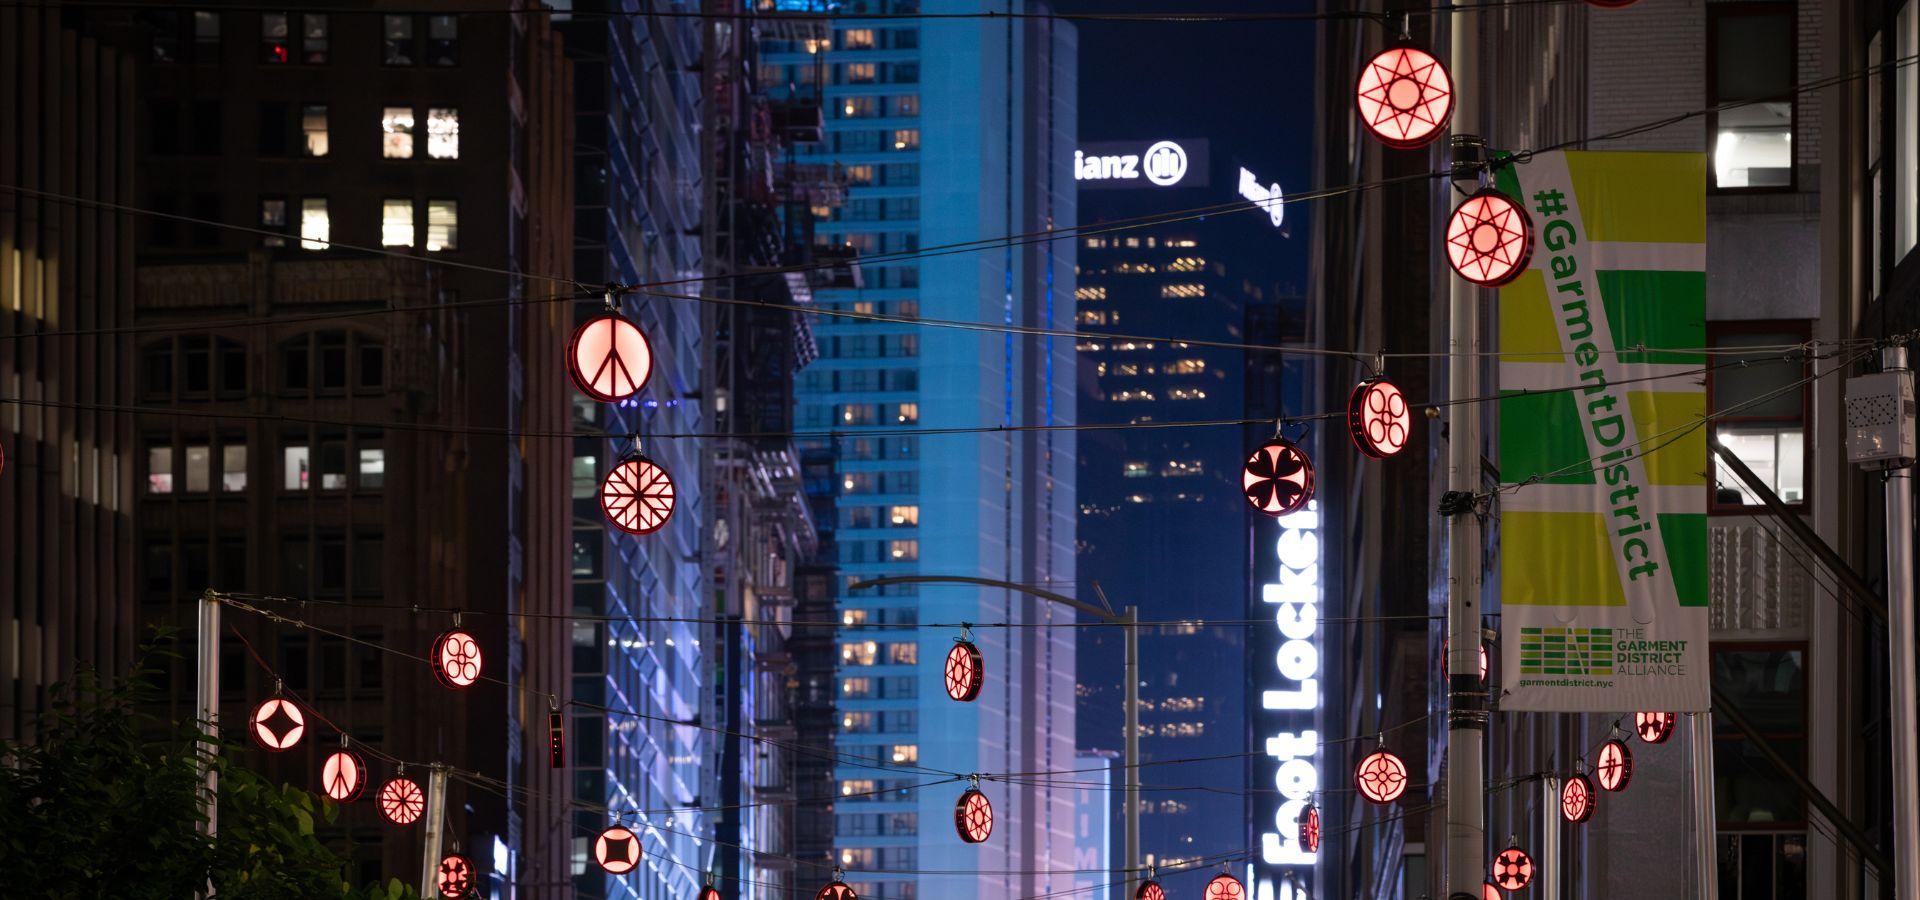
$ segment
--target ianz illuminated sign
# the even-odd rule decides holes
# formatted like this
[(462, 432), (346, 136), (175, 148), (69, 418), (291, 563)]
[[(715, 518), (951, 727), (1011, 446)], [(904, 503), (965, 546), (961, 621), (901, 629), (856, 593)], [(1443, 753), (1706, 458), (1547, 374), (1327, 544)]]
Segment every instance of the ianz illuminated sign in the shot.
[(1163, 139), (1131, 142), (1104, 142), (1089, 144), (1074, 152), (1073, 176), (1083, 189), (1118, 188), (1171, 188), (1204, 187), (1208, 185), (1208, 151), (1206, 141), (1194, 139), (1167, 140)]

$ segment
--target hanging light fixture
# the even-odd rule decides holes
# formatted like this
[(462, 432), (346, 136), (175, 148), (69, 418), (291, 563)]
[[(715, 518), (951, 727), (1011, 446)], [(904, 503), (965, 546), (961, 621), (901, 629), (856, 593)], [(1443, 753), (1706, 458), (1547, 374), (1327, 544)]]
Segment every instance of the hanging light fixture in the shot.
[(270, 752), (284, 752), (293, 748), (303, 738), (306, 727), (303, 713), (293, 700), (280, 696), (276, 692), (275, 696), (270, 697), (255, 708), (249, 719), (248, 733), (256, 745)]
[(1560, 798), (1561, 814), (1566, 821), (1573, 824), (1582, 824), (1591, 819), (1596, 807), (1596, 794), (1593, 782), (1585, 775), (1576, 773), (1566, 777), (1562, 784)]
[(1245, 892), (1244, 887), (1240, 881), (1232, 875), (1224, 872), (1210, 880), (1206, 886), (1203, 896), (1203, 900), (1245, 900)]
[(1259, 513), (1278, 518), (1303, 508), (1313, 497), (1315, 484), (1312, 464), (1305, 452), (1292, 442), (1277, 435), (1274, 439), (1262, 444), (1251, 453), (1243, 466), (1243, 494), (1249, 505)]
[(709, 883), (702, 888), (697, 897), (697, 900), (724, 900), (724, 895), (715, 887)]
[(378, 793), (376, 798), (381, 814), (390, 822), (397, 825), (409, 825), (418, 820), (424, 810), (424, 792), (417, 783), (405, 777), (395, 777), (384, 784)]
[(1403, 759), (1382, 747), (1362, 758), (1356, 766), (1354, 776), (1355, 786), (1363, 798), (1377, 805), (1391, 804), (1404, 794), (1409, 782), (1408, 771)]
[(323, 791), (329, 798), (342, 803), (351, 802), (360, 795), (368, 779), (366, 764), (359, 754), (344, 746), (327, 757), (322, 766), (322, 779)]
[(1670, 738), (1676, 722), (1676, 714), (1671, 712), (1635, 712), (1635, 729), (1640, 739), (1649, 744), (1663, 744)]
[(1502, 900), (1502, 896), (1498, 887), (1491, 879), (1483, 883), (1482, 900)]
[(842, 880), (844, 872), (838, 865), (833, 868), (833, 880), (816, 893), (815, 900), (858, 900), (858, 894)]
[(617, 821), (598, 834), (594, 846), (594, 857), (597, 865), (609, 874), (618, 875), (628, 873), (637, 867), (641, 854), (639, 836)]
[(1356, 447), (1365, 455), (1375, 460), (1395, 455), (1404, 449), (1409, 442), (1412, 417), (1404, 394), (1394, 383), (1383, 375), (1376, 375), (1357, 384), (1351, 394), (1347, 414), (1349, 432)]
[(478, 881), (477, 872), (471, 860), (461, 854), (450, 854), (443, 857), (437, 870), (436, 879), (436, 887), (441, 897), (447, 900), (464, 900), (474, 891)]
[(1393, 149), (1415, 149), (1432, 142), (1443, 132), (1453, 108), (1453, 85), (1445, 66), (1431, 54), (1408, 43), (1402, 43), (1379, 53), (1364, 64), (1357, 81), (1355, 97), (1360, 121), (1377, 140)]
[(1460, 203), (1449, 218), (1445, 243), (1450, 265), (1459, 276), (1482, 287), (1497, 287), (1509, 283), (1525, 271), (1532, 252), (1533, 237), (1530, 218), (1520, 205), (1493, 188), (1483, 188)]
[(1508, 891), (1516, 891), (1524, 888), (1531, 883), (1535, 874), (1535, 864), (1531, 857), (1514, 843), (1497, 855), (1492, 865), (1492, 882), (1497, 888)]
[(1140, 884), (1134, 893), (1134, 900), (1168, 900), (1164, 889), (1157, 880), (1150, 878)]
[(945, 660), (944, 679), (946, 690), (951, 699), (961, 702), (971, 702), (978, 697), (984, 682), (984, 657), (976, 645), (969, 640), (970, 633), (963, 629), (963, 636), (956, 639)]
[(993, 825), (993, 812), (989, 800), (978, 788), (978, 780), (975, 776), (972, 780), (972, 786), (961, 795), (954, 808), (954, 820), (957, 833), (963, 842), (971, 844), (983, 843), (991, 836)]
[(1321, 816), (1316, 805), (1310, 802), (1304, 807), (1297, 820), (1297, 842), (1302, 851), (1309, 853), (1317, 853), (1320, 847), (1322, 832)]
[(1617, 792), (1625, 789), (1630, 781), (1632, 770), (1632, 754), (1626, 743), (1617, 739), (1609, 739), (1600, 749), (1596, 766), (1596, 773), (1599, 786), (1608, 791)]
[(664, 526), (674, 511), (676, 500), (675, 486), (667, 471), (639, 452), (635, 450), (623, 456), (608, 472), (601, 483), (600, 500), (604, 514), (614, 527), (629, 534), (644, 535), (657, 531)]
[(640, 391), (649, 378), (652, 366), (652, 352), (645, 333), (619, 312), (615, 293), (607, 292), (605, 312), (580, 325), (573, 334), (567, 349), (569, 372), (577, 388), (589, 397), (602, 402), (622, 401)]
[(479, 680), (483, 666), (483, 654), (477, 640), (469, 633), (461, 629), (456, 615), (454, 628), (444, 632), (435, 639), (429, 657), (436, 678), (448, 688), (463, 689), (471, 686)]

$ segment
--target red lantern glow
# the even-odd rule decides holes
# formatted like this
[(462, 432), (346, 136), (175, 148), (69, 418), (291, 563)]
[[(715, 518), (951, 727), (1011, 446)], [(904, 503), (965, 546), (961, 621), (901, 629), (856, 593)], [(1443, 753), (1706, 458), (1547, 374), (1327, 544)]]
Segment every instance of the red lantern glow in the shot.
[(1406, 447), (1409, 441), (1412, 418), (1405, 396), (1395, 384), (1383, 376), (1376, 376), (1358, 384), (1350, 396), (1347, 418), (1350, 435), (1356, 447), (1366, 456), (1377, 459), (1395, 455)]
[(956, 829), (961, 839), (967, 843), (982, 843), (990, 837), (993, 826), (993, 814), (990, 802), (980, 790), (970, 788), (962, 794), (955, 807), (954, 816)]
[(404, 777), (397, 777), (384, 784), (377, 795), (377, 803), (383, 816), (396, 825), (408, 825), (418, 820), (424, 809), (424, 793), (417, 783)]
[(479, 644), (473, 636), (461, 629), (453, 629), (443, 633), (435, 639), (430, 655), (430, 663), (436, 676), (441, 683), (449, 688), (460, 689), (470, 687), (479, 680), (483, 667), (483, 655)]
[(1567, 777), (1563, 782), (1560, 799), (1561, 812), (1564, 819), (1573, 824), (1582, 824), (1590, 820), (1594, 812), (1596, 804), (1595, 788), (1591, 780), (1583, 774), (1575, 774)]
[(1671, 737), (1676, 721), (1676, 714), (1669, 712), (1636, 712), (1635, 717), (1635, 731), (1644, 742), (1651, 744), (1663, 744)]
[(276, 696), (268, 699), (255, 708), (249, 720), (249, 734), (255, 744), (270, 752), (282, 752), (292, 749), (304, 736), (305, 727), (304, 714), (294, 702), (285, 698)]
[(835, 880), (825, 886), (816, 893), (815, 900), (858, 900), (858, 896), (853, 889), (841, 881)]
[(1134, 900), (1167, 900), (1167, 896), (1163, 888), (1157, 881), (1150, 879), (1139, 885), (1134, 894)]
[(436, 878), (436, 886), (441, 897), (447, 900), (459, 900), (467, 897), (474, 891), (477, 881), (477, 872), (471, 860), (458, 854), (444, 856), (438, 867)]
[(350, 802), (360, 795), (368, 779), (368, 773), (364, 760), (354, 751), (343, 749), (330, 754), (323, 763), (322, 772), (323, 789), (327, 796), (338, 802)]
[(1383, 750), (1378, 750), (1361, 759), (1356, 767), (1354, 778), (1356, 787), (1364, 798), (1375, 804), (1384, 805), (1392, 803), (1404, 793), (1408, 785), (1408, 771), (1404, 763), (1396, 754)]
[(1243, 466), (1243, 492), (1248, 503), (1257, 511), (1272, 517), (1282, 517), (1303, 508), (1313, 497), (1315, 484), (1312, 464), (1306, 454), (1291, 442), (1282, 438), (1276, 438), (1255, 449)]
[(1315, 805), (1308, 804), (1297, 819), (1298, 830), (1297, 837), (1300, 848), (1307, 853), (1317, 853), (1320, 847), (1322, 830), (1321, 817)]
[(634, 395), (644, 386), (650, 375), (652, 360), (650, 346), (643, 332), (623, 316), (610, 313), (584, 322), (574, 333), (568, 347), (569, 370), (575, 384), (582, 393), (602, 402), (618, 401)]
[(599, 833), (594, 846), (595, 861), (607, 873), (617, 875), (624, 874), (636, 868), (641, 856), (640, 841), (636, 834), (622, 825), (615, 824), (605, 829)]
[(1231, 874), (1221, 873), (1207, 883), (1203, 896), (1203, 900), (1245, 900), (1245, 891), (1241, 882)]
[(1596, 768), (1597, 779), (1600, 787), (1608, 791), (1623, 791), (1630, 781), (1632, 770), (1632, 754), (1625, 742), (1618, 740), (1609, 740), (1601, 747)]
[[(1478, 660), (1479, 677), (1482, 684), (1487, 682), (1490, 671), (1490, 660), (1489, 651), (1484, 643), (1479, 647)], [(1449, 660), (1449, 641), (1443, 640), (1441, 659), (1443, 680), (1448, 678), (1450, 665)]]
[(1503, 890), (1514, 891), (1525, 888), (1533, 879), (1535, 872), (1534, 862), (1528, 854), (1516, 847), (1509, 847), (1497, 856), (1492, 867), (1492, 878), (1494, 885)]
[(1483, 900), (1503, 900), (1498, 887), (1490, 880), (1483, 883), (1483, 889), (1482, 896)]
[(1489, 188), (1471, 195), (1455, 209), (1448, 222), (1446, 247), (1451, 268), (1463, 278), (1483, 287), (1497, 287), (1513, 281), (1525, 270), (1532, 252), (1531, 222), (1524, 209), (1500, 192)]
[(1356, 103), (1361, 122), (1382, 144), (1397, 149), (1412, 149), (1426, 145), (1440, 135), (1450, 116), (1453, 104), (1452, 84), (1446, 68), (1431, 54), (1410, 45), (1388, 48), (1363, 65), (1356, 87)]
[(704, 887), (698, 896), (697, 900), (724, 900), (724, 896), (714, 887), (710, 885)]
[(645, 456), (630, 456), (622, 460), (607, 473), (601, 486), (600, 499), (604, 514), (615, 527), (629, 534), (642, 535), (653, 533), (663, 527), (674, 511), (676, 495), (673, 481), (665, 470)]
[(962, 640), (955, 642), (946, 657), (944, 675), (946, 690), (952, 700), (970, 703), (978, 697), (984, 681), (984, 657), (975, 644)]

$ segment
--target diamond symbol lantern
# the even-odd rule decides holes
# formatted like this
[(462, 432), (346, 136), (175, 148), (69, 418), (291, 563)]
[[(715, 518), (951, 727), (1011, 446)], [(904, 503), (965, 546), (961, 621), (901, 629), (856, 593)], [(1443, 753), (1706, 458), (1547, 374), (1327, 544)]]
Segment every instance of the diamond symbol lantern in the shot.
[(1453, 105), (1453, 87), (1447, 69), (1432, 55), (1416, 47), (1402, 45), (1385, 50), (1368, 61), (1362, 68), (1356, 87), (1356, 103), (1361, 122), (1383, 144), (1394, 149), (1414, 149), (1430, 143), (1441, 134), (1450, 116)]
[(1626, 743), (1616, 739), (1611, 739), (1601, 746), (1596, 767), (1597, 779), (1600, 787), (1608, 791), (1623, 791), (1630, 781), (1632, 770), (1632, 754)]
[(600, 499), (603, 511), (610, 523), (623, 532), (636, 535), (650, 534), (662, 528), (671, 516), (675, 507), (675, 486), (667, 471), (645, 456), (630, 453), (610, 470), (602, 481)]
[(1457, 207), (1449, 218), (1445, 243), (1450, 265), (1462, 278), (1484, 287), (1499, 287), (1517, 278), (1526, 268), (1532, 252), (1531, 222), (1525, 210), (1497, 190), (1486, 188), (1470, 196)]
[(469, 687), (479, 680), (483, 665), (483, 654), (477, 641), (471, 634), (456, 628), (443, 633), (435, 639), (429, 658), (436, 678), (444, 685), (450, 688), (461, 689)]
[(1347, 418), (1350, 434), (1356, 447), (1369, 458), (1380, 459), (1397, 454), (1407, 446), (1410, 436), (1412, 417), (1405, 396), (1395, 384), (1384, 376), (1376, 376), (1358, 384), (1350, 396)]
[(1290, 441), (1277, 437), (1252, 451), (1243, 467), (1243, 492), (1248, 504), (1260, 513), (1277, 518), (1287, 515), (1304, 507), (1313, 497), (1315, 483), (1312, 462), (1301, 449)]
[(303, 713), (293, 701), (284, 697), (276, 696), (268, 699), (255, 708), (249, 720), (249, 734), (256, 745), (270, 752), (282, 752), (292, 749), (303, 738), (306, 725)]
[(984, 680), (984, 662), (982, 653), (973, 642), (958, 638), (946, 656), (944, 671), (944, 679), (947, 692), (951, 699), (962, 702), (971, 702), (979, 696)]
[(616, 313), (609, 313), (591, 319), (579, 326), (571, 338), (567, 352), (570, 375), (580, 391), (596, 400), (610, 402), (622, 400), (638, 392), (649, 379), (652, 363), (651, 348), (643, 332), (629, 320)]
[(1676, 721), (1676, 714), (1671, 712), (1635, 712), (1635, 731), (1644, 742), (1651, 744), (1663, 744), (1671, 737)]
[(1560, 798), (1561, 814), (1566, 821), (1573, 824), (1582, 824), (1590, 820), (1595, 810), (1596, 796), (1593, 782), (1584, 774), (1572, 774), (1563, 781)]
[(1408, 771), (1403, 760), (1391, 752), (1381, 749), (1362, 758), (1356, 767), (1354, 777), (1356, 788), (1367, 801), (1380, 805), (1390, 804), (1399, 798), (1405, 791), (1408, 785)]
[(990, 837), (993, 826), (993, 813), (990, 802), (984, 794), (976, 788), (968, 788), (956, 803), (954, 815), (956, 829), (960, 838), (967, 843), (982, 843)]
[(640, 858), (640, 842), (638, 836), (624, 825), (616, 824), (601, 831), (596, 839), (594, 847), (595, 862), (607, 873), (617, 875), (624, 874), (636, 868)]
[(424, 809), (424, 792), (416, 782), (404, 777), (396, 777), (383, 785), (377, 795), (377, 802), (383, 816), (395, 825), (408, 825), (418, 820)]

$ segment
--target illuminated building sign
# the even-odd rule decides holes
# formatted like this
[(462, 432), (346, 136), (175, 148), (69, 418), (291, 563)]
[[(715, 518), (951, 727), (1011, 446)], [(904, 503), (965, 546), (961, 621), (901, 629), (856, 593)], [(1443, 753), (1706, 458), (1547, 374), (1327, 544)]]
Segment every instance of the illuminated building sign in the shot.
[(1127, 142), (1105, 142), (1089, 144), (1075, 151), (1073, 162), (1074, 177), (1083, 189), (1204, 187), (1208, 185), (1208, 159), (1207, 144), (1204, 140), (1182, 139)]
[(1304, 900), (1310, 887), (1318, 852), (1301, 845), (1300, 819), (1320, 787), (1319, 736), (1315, 725), (1322, 702), (1319, 633), (1322, 598), (1318, 501), (1271, 523), (1256, 523), (1255, 576), (1265, 578), (1258, 595), (1259, 618), (1272, 617), (1272, 628), (1262, 626), (1255, 637), (1253, 687), (1260, 701), (1253, 712), (1256, 736), (1263, 742), (1264, 754), (1257, 759), (1255, 788), (1278, 790), (1260, 795), (1254, 823), (1259, 852), (1254, 869), (1254, 897), (1260, 900)]
[(1273, 227), (1278, 228), (1284, 223), (1284, 201), (1282, 189), (1277, 182), (1267, 186), (1261, 185), (1260, 180), (1249, 170), (1243, 167), (1239, 170), (1238, 191), (1241, 197), (1264, 208)]

